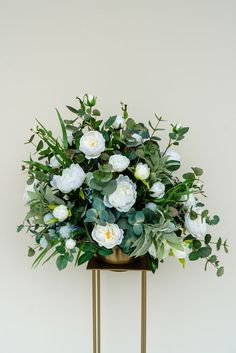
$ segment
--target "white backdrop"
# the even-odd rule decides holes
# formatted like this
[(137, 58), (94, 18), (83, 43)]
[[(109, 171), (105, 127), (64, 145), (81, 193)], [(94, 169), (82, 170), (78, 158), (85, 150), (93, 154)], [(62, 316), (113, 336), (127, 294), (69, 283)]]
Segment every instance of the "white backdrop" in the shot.
[[(54, 108), (58, 107), (66, 117), (65, 104), (75, 105), (75, 96), (87, 92), (98, 96), (98, 105), (106, 116), (119, 112), (119, 100), (128, 103), (130, 113), (139, 120), (145, 122), (153, 117), (154, 112), (173, 122), (178, 122), (191, 127), (190, 133), (179, 148), (183, 163), (182, 172), (194, 165), (203, 167), (209, 208), (221, 216), (222, 222), (214, 231), (216, 235), (227, 237), (231, 246), (231, 254), (220, 256), (225, 266), (225, 276), (219, 280), (211, 269), (205, 274), (202, 263), (190, 263), (184, 271), (175, 260), (168, 260), (155, 276), (148, 274), (148, 353), (236, 353), (235, 337), (236, 293), (234, 252), (235, 246), (235, 101), (236, 77), (235, 69), (236, 55), (236, 3), (232, 0), (165, 0), (145, 1), (119, 0), (84, 1), (78, 0), (5, 1), (0, 0), (0, 41), (1, 45), (0, 66), (1, 171), (0, 175), (1, 195), (0, 211), (1, 219), (0, 288), (0, 353), (58, 353), (71, 352), (92, 353), (91, 290), (91, 274), (83, 268), (76, 269), (72, 266), (60, 273), (53, 263), (35, 270), (31, 270), (31, 260), (25, 256), (30, 239), (24, 233), (16, 234), (16, 224), (21, 223), (25, 210), (21, 202), (25, 178), (20, 170), (21, 160), (28, 157), (30, 149), (24, 144), (36, 117), (56, 131), (59, 131)], [(139, 352), (140, 285), (137, 273), (116, 273), (102, 273), (102, 353)]]

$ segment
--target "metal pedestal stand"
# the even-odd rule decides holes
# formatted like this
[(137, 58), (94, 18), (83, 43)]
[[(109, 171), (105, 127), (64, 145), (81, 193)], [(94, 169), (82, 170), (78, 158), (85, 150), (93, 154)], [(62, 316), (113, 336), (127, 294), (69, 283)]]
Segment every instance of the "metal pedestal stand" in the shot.
[(141, 353), (146, 353), (146, 314), (147, 298), (146, 273), (150, 270), (147, 259), (145, 258), (140, 259), (132, 263), (124, 265), (115, 265), (104, 263), (93, 257), (88, 264), (87, 269), (92, 271), (92, 295), (93, 317), (93, 353), (101, 353), (101, 318), (100, 283), (100, 277), (101, 271), (107, 270), (119, 272), (124, 271), (139, 271), (141, 274)]

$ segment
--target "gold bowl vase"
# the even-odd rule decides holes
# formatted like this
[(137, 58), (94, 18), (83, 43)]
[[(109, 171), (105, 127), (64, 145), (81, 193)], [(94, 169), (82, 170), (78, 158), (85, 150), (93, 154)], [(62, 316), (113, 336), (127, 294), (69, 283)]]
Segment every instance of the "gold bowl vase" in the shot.
[(118, 246), (117, 246), (112, 249), (113, 251), (114, 252), (110, 255), (104, 256), (97, 254), (96, 257), (101, 261), (109, 264), (116, 265), (123, 265), (128, 264), (134, 261), (136, 259), (133, 257), (131, 257), (123, 252)]

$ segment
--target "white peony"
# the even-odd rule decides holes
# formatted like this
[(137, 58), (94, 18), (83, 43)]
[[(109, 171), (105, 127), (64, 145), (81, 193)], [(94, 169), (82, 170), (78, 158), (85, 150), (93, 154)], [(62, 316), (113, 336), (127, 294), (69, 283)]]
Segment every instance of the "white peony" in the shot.
[(59, 163), (60, 157), (58, 156), (53, 156), (50, 160), (49, 166), (53, 168), (54, 169), (60, 168), (61, 164), (60, 161)]
[(128, 212), (135, 203), (137, 194), (136, 189), (136, 185), (130, 180), (128, 176), (118, 175), (120, 176), (116, 179), (117, 183), (117, 187), (115, 191), (111, 194), (109, 196), (105, 196), (104, 199), (104, 204), (108, 207), (113, 207), (117, 209), (118, 211), (123, 212)]
[(124, 128), (125, 126), (125, 120), (121, 115), (117, 115), (115, 120), (112, 126), (113, 126), (114, 129)]
[(85, 179), (86, 175), (81, 167), (77, 164), (73, 164), (68, 168), (64, 169), (61, 176), (59, 175), (54, 175), (53, 178), (52, 183), (51, 181), (52, 186), (58, 189), (62, 192), (64, 193), (68, 193), (79, 188), (83, 183)]
[(43, 236), (40, 240), (40, 246), (45, 249), (46, 248), (47, 248), (49, 244), (46, 238), (44, 237)]
[(76, 245), (76, 241), (73, 239), (67, 239), (65, 243), (66, 248), (69, 250), (70, 250), (74, 249)]
[(112, 168), (113, 172), (121, 172), (125, 170), (129, 165), (130, 164), (130, 160), (126, 157), (120, 154), (117, 154), (110, 156), (109, 161), (108, 163), (112, 165)]
[(183, 250), (178, 250), (174, 248), (172, 248), (173, 255), (177, 258), (180, 259), (186, 259), (188, 256), (190, 252), (190, 249), (188, 244), (184, 243), (180, 244), (183, 246)]
[[(162, 257), (162, 259), (166, 259), (164, 258), (168, 257), (170, 251), (170, 247), (166, 241), (167, 240), (163, 240), (164, 248), (164, 253)], [(157, 250), (154, 244), (152, 243), (148, 250), (149, 254), (155, 258), (157, 258)]]
[(152, 186), (149, 191), (150, 191), (152, 197), (158, 198), (162, 198), (164, 196), (165, 190), (165, 185), (163, 183), (159, 182), (155, 182)]
[(142, 136), (136, 133), (133, 133), (131, 136), (132, 138), (136, 140), (136, 146), (142, 144), (143, 141)]
[(60, 227), (59, 232), (60, 236), (63, 238), (69, 238), (71, 235), (72, 229), (73, 229), (70, 223), (68, 223), (65, 225)]
[(45, 224), (51, 223), (49, 222), (54, 218), (52, 214), (50, 213), (46, 213), (48, 214), (45, 214), (43, 219)]
[(105, 150), (105, 140), (103, 136), (100, 132), (96, 131), (89, 131), (82, 136), (80, 140), (80, 144), (79, 149), (84, 153), (86, 158), (89, 159), (94, 159), (99, 157), (101, 153)]
[(165, 155), (169, 158), (167, 159), (170, 160), (179, 161), (180, 163), (181, 157), (176, 151), (172, 150), (168, 150)]
[(190, 217), (190, 212), (187, 212), (185, 215), (185, 227), (186, 229), (190, 234), (198, 239), (202, 240), (204, 237), (206, 233), (207, 227), (206, 220), (204, 217), (203, 220), (201, 214), (203, 209), (199, 207), (193, 207), (192, 210), (197, 213), (197, 218), (193, 220)]
[(145, 207), (149, 209), (155, 213), (157, 212), (157, 205), (153, 202), (149, 202), (145, 204)]
[(103, 246), (109, 249), (110, 249), (122, 243), (123, 237), (123, 230), (119, 228), (117, 224), (107, 224), (106, 226), (96, 225), (95, 226), (92, 231), (92, 238), (100, 245), (98, 246)]
[(55, 208), (53, 211), (53, 215), (58, 221), (62, 222), (66, 219), (67, 219), (69, 215), (69, 211), (67, 207), (65, 205), (61, 205), (56, 207)]
[(180, 200), (181, 201), (183, 202), (183, 207), (187, 210), (193, 206), (194, 208), (196, 205), (197, 201), (195, 197), (194, 198), (194, 194), (190, 193), (189, 195), (183, 195)]
[(68, 144), (71, 146), (73, 142), (73, 137), (74, 139), (73, 134), (73, 130), (69, 129), (66, 129), (67, 136)]
[(149, 177), (150, 173), (150, 169), (147, 164), (139, 163), (138, 163), (135, 169), (134, 175), (136, 179), (141, 180), (145, 180)]
[(23, 199), (24, 205), (27, 205), (30, 201), (31, 199), (28, 193), (29, 192), (35, 192), (35, 187), (39, 182), (38, 180), (34, 180), (34, 182), (30, 185), (27, 184), (25, 188), (25, 190), (23, 194)]

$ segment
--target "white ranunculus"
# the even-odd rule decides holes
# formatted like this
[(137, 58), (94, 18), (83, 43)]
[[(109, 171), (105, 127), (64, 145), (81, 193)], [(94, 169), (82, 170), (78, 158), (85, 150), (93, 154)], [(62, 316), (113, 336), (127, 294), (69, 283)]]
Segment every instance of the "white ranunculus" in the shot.
[(122, 243), (123, 237), (123, 230), (119, 228), (117, 224), (107, 224), (106, 226), (96, 225), (93, 229), (91, 234), (93, 239), (100, 245), (98, 246), (103, 246), (109, 249), (110, 249)]
[(44, 237), (43, 236), (40, 240), (40, 246), (45, 249), (46, 248), (47, 248), (49, 244), (46, 238)]
[(104, 204), (108, 207), (113, 207), (117, 209), (118, 211), (123, 212), (128, 212), (135, 203), (137, 194), (136, 189), (136, 185), (130, 180), (128, 176), (118, 175), (120, 176), (116, 179), (117, 183), (117, 187), (115, 191), (111, 194), (109, 196), (105, 196), (104, 199)]
[(131, 136), (132, 138), (136, 140), (136, 146), (142, 144), (143, 140), (142, 136), (136, 133), (133, 133)]
[(83, 170), (79, 165), (80, 164), (73, 164), (68, 168), (64, 169), (61, 176), (59, 175), (54, 175), (53, 178), (52, 183), (51, 181), (52, 186), (58, 189), (63, 193), (68, 193), (79, 188), (83, 183), (85, 179), (86, 175)]
[(80, 144), (79, 149), (84, 153), (86, 158), (89, 159), (93, 159), (98, 158), (105, 149), (105, 140), (103, 136), (100, 132), (96, 131), (89, 131), (82, 136), (80, 140)]
[(149, 191), (150, 191), (152, 197), (157, 198), (162, 198), (164, 196), (165, 192), (165, 185), (163, 183), (159, 182), (155, 182), (152, 186)]
[(183, 246), (183, 250), (178, 250), (174, 248), (172, 248), (173, 255), (177, 258), (180, 259), (186, 259), (188, 256), (190, 252), (189, 245), (185, 243), (180, 244)]
[(125, 120), (121, 115), (117, 115), (115, 120), (112, 126), (113, 126), (114, 129), (124, 128), (125, 126)]
[(68, 223), (65, 225), (60, 227), (59, 232), (60, 236), (63, 238), (69, 238), (71, 235), (72, 229), (73, 229), (70, 223)]
[(150, 173), (150, 169), (147, 164), (142, 163), (138, 163), (136, 166), (134, 174), (135, 178), (139, 180), (145, 180), (149, 177)]
[(69, 211), (68, 209), (65, 205), (61, 205), (56, 207), (55, 208), (53, 211), (53, 215), (57, 220), (58, 218), (58, 221), (62, 222), (66, 219), (67, 219), (69, 215)]
[[(162, 259), (166, 259), (164, 258), (168, 257), (170, 251), (170, 247), (166, 241), (167, 240), (163, 240), (164, 248), (164, 253), (162, 257)], [(157, 258), (157, 250), (154, 244), (152, 243), (148, 250), (149, 254), (155, 258)]]
[(71, 146), (73, 142), (73, 130), (69, 129), (66, 129), (67, 136), (68, 144)]
[(74, 249), (76, 245), (76, 241), (73, 239), (67, 239), (65, 243), (66, 248), (69, 250), (70, 250)]
[(155, 213), (156, 213), (157, 209), (157, 205), (153, 202), (149, 202), (145, 204), (145, 207), (149, 209)]
[(54, 218), (52, 214), (50, 213), (46, 213), (48, 214), (45, 214), (43, 219), (45, 224), (51, 223), (49, 222)]
[(183, 202), (183, 207), (187, 210), (192, 207), (195, 207), (197, 202), (196, 197), (195, 199), (194, 194), (190, 193), (189, 195), (183, 195), (180, 200)]
[(24, 205), (27, 205), (28, 203), (31, 199), (28, 193), (29, 192), (35, 192), (35, 185), (36, 187), (39, 182), (38, 180), (34, 180), (34, 182), (30, 185), (27, 184), (25, 188), (25, 190), (23, 194), (23, 199)]
[(49, 166), (53, 168), (54, 169), (60, 168), (61, 164), (59, 161), (60, 157), (56, 156), (53, 156), (50, 160)]
[(112, 165), (112, 168), (113, 172), (121, 172), (125, 170), (129, 166), (130, 162), (130, 161), (127, 157), (120, 154), (116, 154), (111, 156), (110, 157), (108, 163)]
[(202, 240), (204, 237), (206, 233), (207, 227), (206, 220), (204, 217), (203, 220), (201, 214), (203, 210), (203, 209), (199, 207), (192, 207), (192, 210), (198, 214), (197, 218), (193, 220), (190, 217), (190, 212), (187, 212), (185, 215), (185, 227), (186, 229), (190, 234), (198, 239)]
[(176, 151), (172, 150), (167, 150), (166, 154), (164, 154), (168, 157), (168, 161), (169, 160), (179, 161), (180, 163), (181, 157)]

